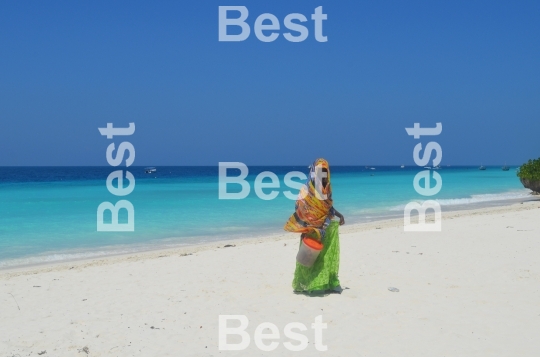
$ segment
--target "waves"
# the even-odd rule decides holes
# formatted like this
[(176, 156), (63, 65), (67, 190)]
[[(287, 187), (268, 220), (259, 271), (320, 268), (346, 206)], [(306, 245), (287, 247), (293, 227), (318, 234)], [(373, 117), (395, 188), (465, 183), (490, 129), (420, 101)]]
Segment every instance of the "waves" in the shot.
[[(530, 197), (530, 190), (524, 189), (520, 190), (514, 190), (501, 193), (487, 194), (481, 194), (471, 195), (468, 197), (458, 198), (438, 199), (434, 199), (442, 206), (452, 206), (475, 205), (480, 205), (484, 203), (513, 200), (519, 200), (526, 199)], [(390, 207), (390, 211), (402, 211), (405, 207), (406, 204)]]
[(117, 249), (108, 251), (106, 250), (87, 252), (74, 252), (42, 254), (22, 258), (8, 259), (0, 261), (0, 269), (22, 266), (36, 265), (48, 263), (64, 262), (78, 260), (89, 259), (113, 255), (133, 253), (138, 251), (134, 249)]

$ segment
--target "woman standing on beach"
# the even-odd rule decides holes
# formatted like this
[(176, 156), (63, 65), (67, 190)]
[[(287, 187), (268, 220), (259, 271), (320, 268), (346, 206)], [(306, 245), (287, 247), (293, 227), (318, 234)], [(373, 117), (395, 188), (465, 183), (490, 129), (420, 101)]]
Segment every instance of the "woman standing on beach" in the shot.
[[(339, 266), (339, 244), (338, 227), (345, 223), (344, 217), (333, 206), (330, 171), (328, 161), (319, 157), (310, 167), (310, 176), (305, 184), (301, 189), (295, 207), (295, 212), (289, 219), (283, 228), (287, 231), (301, 233), (301, 238), (308, 237), (317, 240), (323, 244), (323, 249), (312, 267), (305, 267), (297, 262), (294, 278), (292, 285), (295, 292), (308, 292), (333, 290), (340, 287), (338, 276)], [(340, 219), (339, 223), (331, 219), (335, 216)]]

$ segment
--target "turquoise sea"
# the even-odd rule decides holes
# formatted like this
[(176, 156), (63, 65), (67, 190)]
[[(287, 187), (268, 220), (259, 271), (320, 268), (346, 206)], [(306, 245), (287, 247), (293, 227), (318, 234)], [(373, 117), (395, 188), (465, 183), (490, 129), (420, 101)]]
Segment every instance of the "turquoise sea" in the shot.
[[(112, 195), (106, 188), (106, 177), (117, 168), (107, 167), (0, 167), (0, 268), (22, 265), (123, 253), (226, 239), (267, 235), (282, 232), (282, 226), (294, 209), (294, 202), (283, 195), (283, 191), (291, 190), (283, 184), (284, 175), (290, 171), (308, 172), (307, 166), (287, 167), (249, 167), (250, 195), (242, 200), (218, 200), (218, 167), (158, 167), (155, 173), (147, 175), (142, 167), (127, 168), (135, 176), (136, 184), (133, 193), (121, 198)], [(348, 223), (362, 222), (391, 217), (401, 217), (404, 205), (412, 200), (421, 201), (426, 198), (417, 194), (413, 187), (413, 178), (422, 168), (416, 167), (380, 166), (370, 167), (332, 166), (332, 182), (335, 207), (343, 213)], [(523, 188), (516, 175), (516, 167), (511, 167), (509, 171), (502, 171), (500, 167), (488, 167), (484, 172), (475, 167), (443, 167), (437, 171), (443, 178), (443, 188), (433, 199), (439, 200), (444, 210), (499, 204), (529, 197), (529, 191)], [(96, 227), (96, 213), (98, 205), (105, 201), (116, 202), (120, 199), (128, 199), (135, 207), (135, 232), (97, 232)], [(280, 178), (279, 196), (273, 200), (265, 201), (257, 197), (253, 188), (254, 176), (263, 171), (272, 171)], [(127, 215), (120, 214), (120, 221), (126, 221)], [(232, 192), (236, 186), (230, 186)]]

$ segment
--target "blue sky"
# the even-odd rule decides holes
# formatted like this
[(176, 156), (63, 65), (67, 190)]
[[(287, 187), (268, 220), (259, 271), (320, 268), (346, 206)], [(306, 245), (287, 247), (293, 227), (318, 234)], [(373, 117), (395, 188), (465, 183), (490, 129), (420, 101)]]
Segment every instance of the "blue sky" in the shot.
[[(121, 127), (135, 121), (136, 133), (128, 139), (136, 148), (135, 165), (216, 165), (220, 161), (240, 161), (253, 165), (305, 165), (321, 155), (337, 165), (411, 164), (415, 140), (407, 136), (404, 128), (418, 122), (427, 127), (442, 121), (443, 133), (435, 139), (443, 147), (443, 164), (517, 164), (540, 155), (540, 1), (501, 2), (493, 1), (248, 1), (219, 1), (149, 1), (145, 2), (69, 1), (42, 2), (36, 1), (0, 2), (0, 165), (106, 165), (105, 150), (110, 141), (100, 136), (97, 128), (112, 122)], [(329, 41), (321, 44), (313, 37), (313, 22), (308, 20), (309, 38), (302, 43), (289, 43), (281, 34), (274, 43), (262, 43), (252, 34), (245, 42), (218, 42), (218, 9), (220, 5), (243, 5), (249, 9), (248, 25), (252, 26), (259, 13), (272, 12), (281, 22), (288, 13), (303, 13), (308, 19), (318, 5), (329, 15), (322, 28)]]

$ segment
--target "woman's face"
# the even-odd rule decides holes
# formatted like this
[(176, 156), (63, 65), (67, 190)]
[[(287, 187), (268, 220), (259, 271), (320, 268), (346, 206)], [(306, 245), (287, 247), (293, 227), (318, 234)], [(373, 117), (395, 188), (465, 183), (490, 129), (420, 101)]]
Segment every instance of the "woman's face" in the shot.
[(323, 187), (326, 188), (327, 185), (329, 181), (328, 180), (328, 170), (325, 168), (322, 169), (323, 173), (326, 173), (326, 175), (323, 175), (322, 182)]

